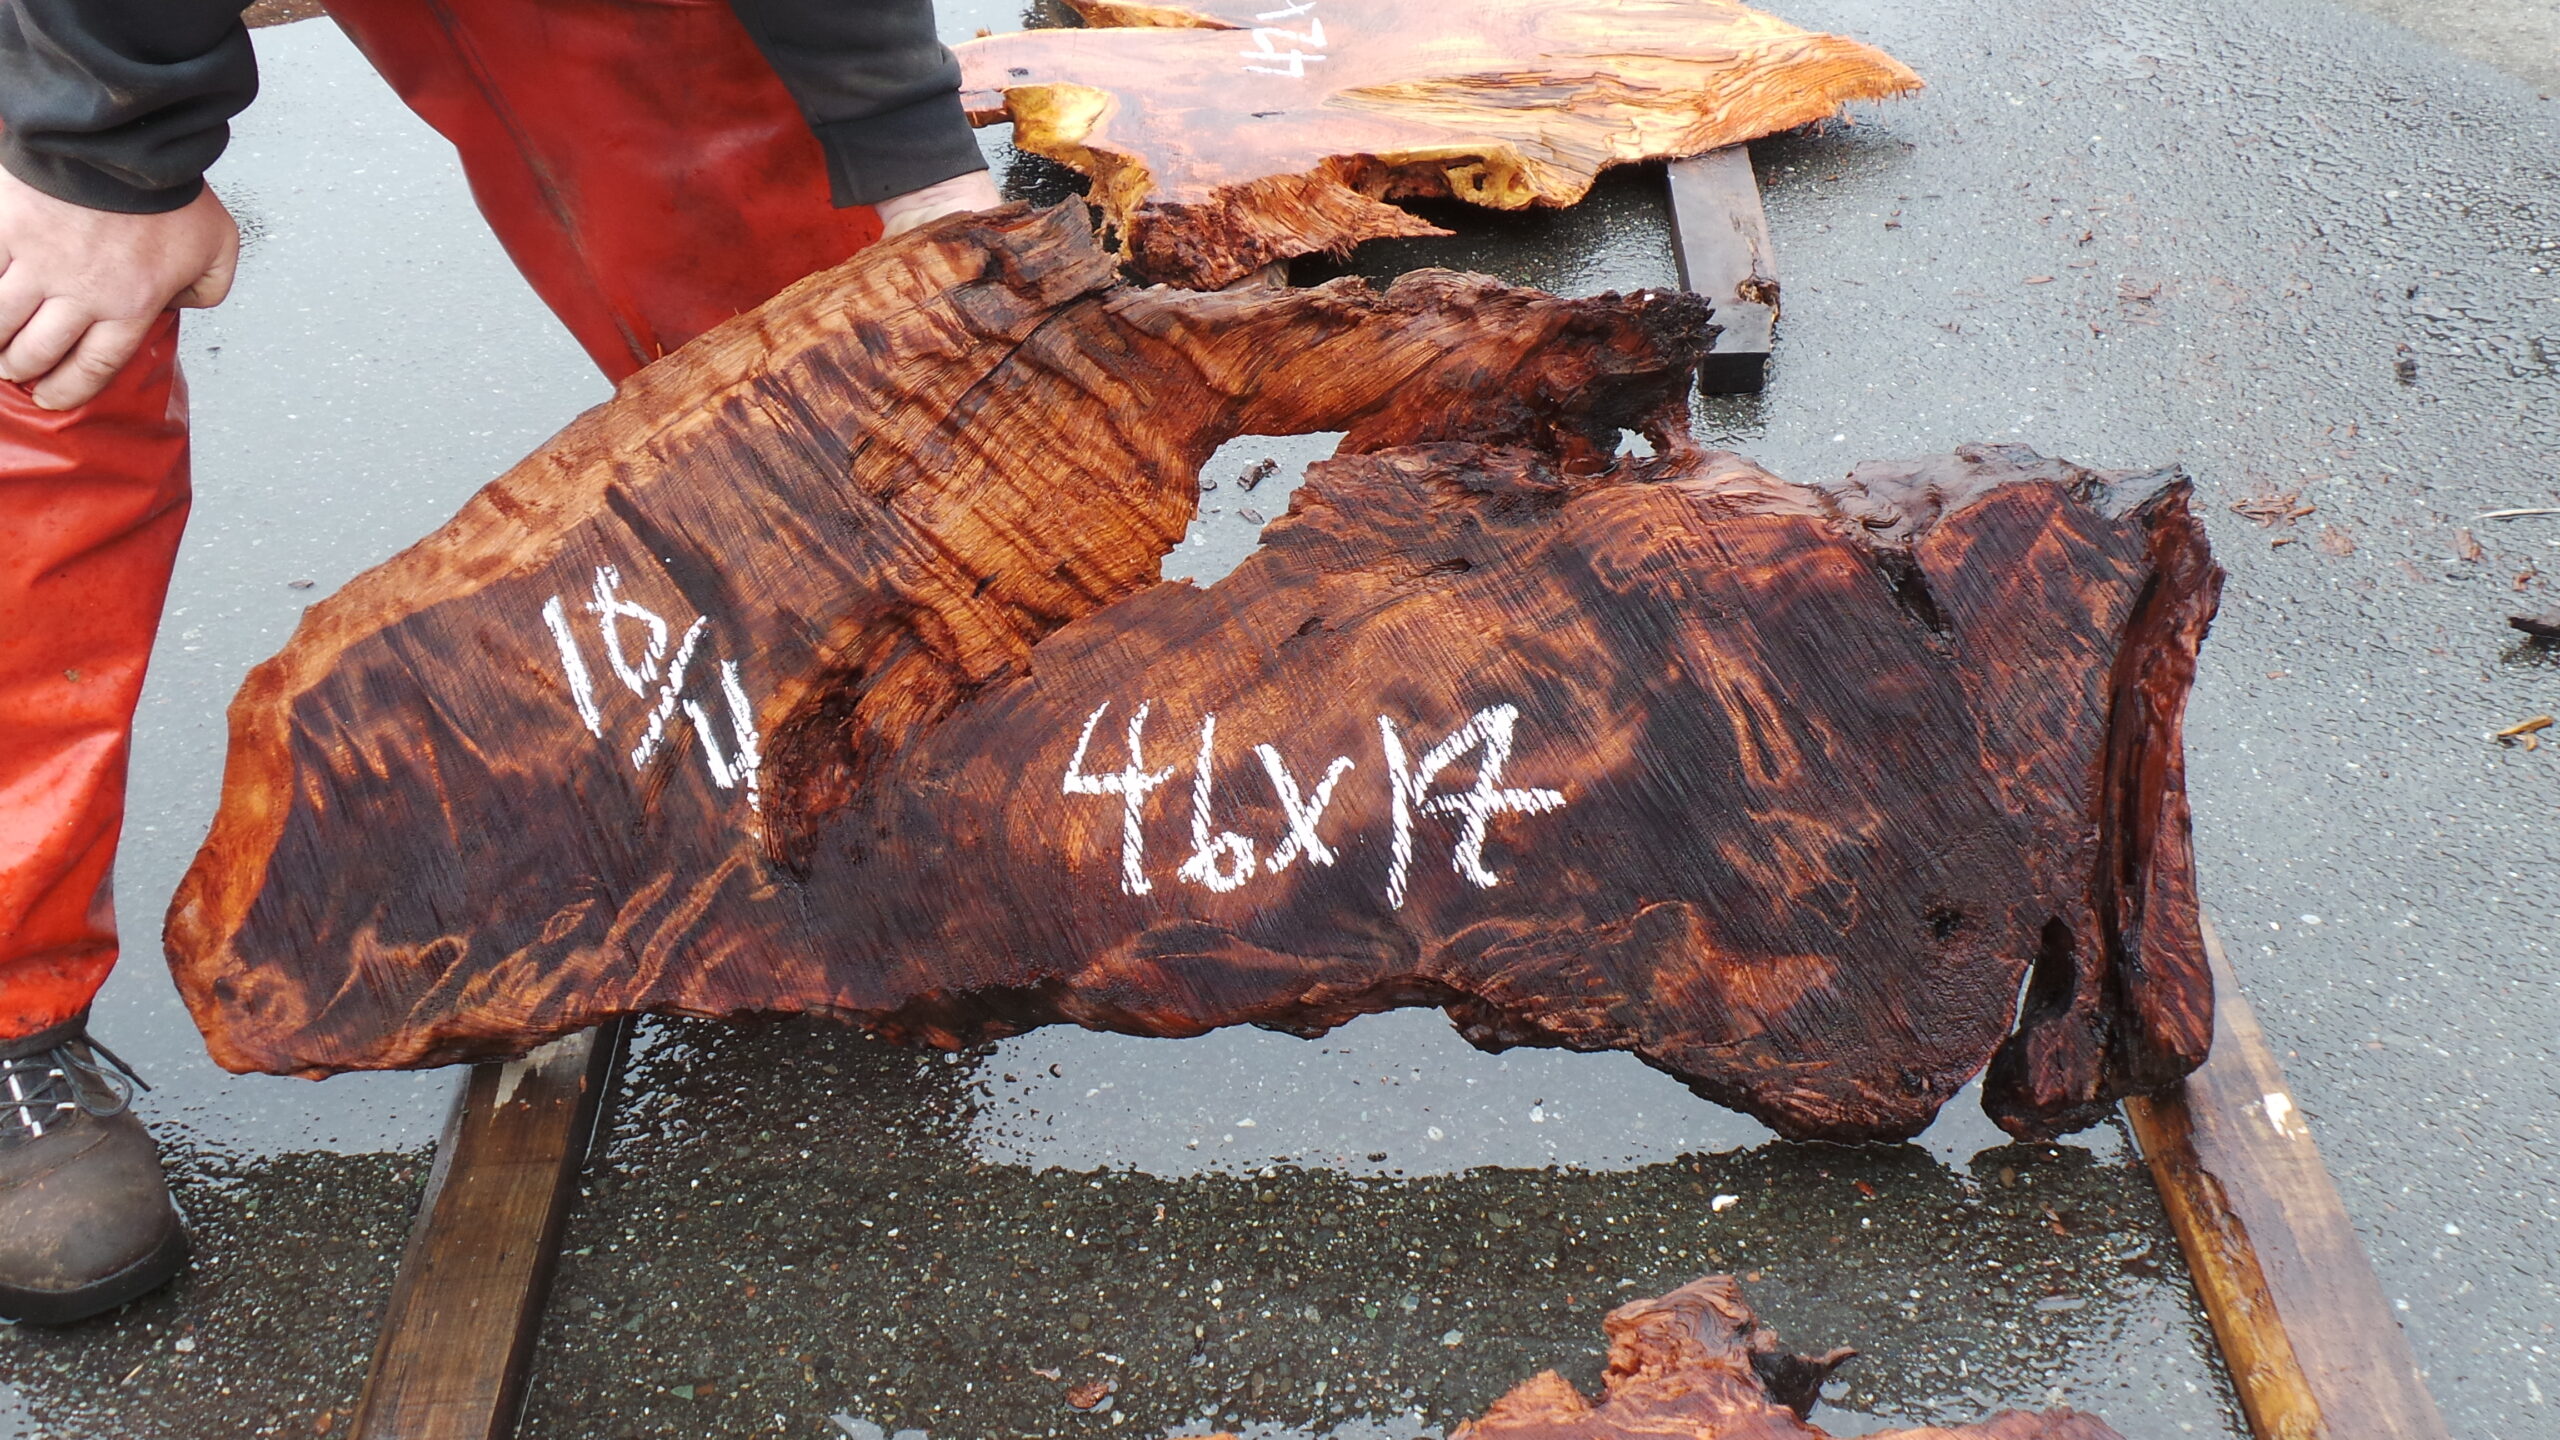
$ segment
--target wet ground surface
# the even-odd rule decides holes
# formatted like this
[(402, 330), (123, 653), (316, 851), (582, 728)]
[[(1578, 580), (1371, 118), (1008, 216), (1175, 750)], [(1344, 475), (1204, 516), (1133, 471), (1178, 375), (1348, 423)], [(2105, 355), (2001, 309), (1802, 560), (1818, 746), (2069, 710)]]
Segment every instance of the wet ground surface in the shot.
[(526, 1434), (541, 1437), (808, 1435), (822, 1415), (857, 1436), (911, 1429), (952, 1436), (1205, 1433), (1219, 1428), (1408, 1437), (1441, 1432), (1542, 1368), (1596, 1389), (1606, 1310), (1716, 1270), (1740, 1274), (1764, 1318), (1800, 1348), (1859, 1347), (1818, 1418), (1850, 1435), (1877, 1413), (1943, 1421), (2060, 1398), (2117, 1417), (2130, 1437), (2231, 1434), (2223, 1394), (2164, 1222), (2120, 1135), (2102, 1131), (2091, 1145), (2011, 1147), (1977, 1115), (1956, 1116), (1920, 1144), (1855, 1148), (1765, 1143), (1627, 1057), (1472, 1053), (1433, 1014), (1367, 1017), (1317, 1043), (1250, 1031), (1190, 1043), (1030, 1036), (945, 1061), (818, 1026), (659, 1025), (630, 1069), (629, 1106), (573, 1224)]
[[(1788, 303), (1767, 396), (1702, 406), (1703, 432), (1798, 476), (1979, 439), (2013, 440), (2094, 465), (2186, 464), (2232, 580), (2195, 695), (2190, 758), (2204, 890), (2458, 1436), (2522, 1440), (2560, 1432), (2560, 1079), (2560, 748), (2502, 749), (2488, 732), (2560, 706), (2560, 657), (2519, 644), (2504, 615), (2560, 607), (2560, 519), (2482, 520), (2480, 510), (2560, 504), (2560, 108), (2512, 78), (2320, 1), (1922, 4), (1789, 0), (1783, 14), (1886, 45), (1934, 82), (1924, 96), (1757, 148)], [(1019, 1433), (1217, 1423), (1404, 1437), (1447, 1423), (1544, 1363), (1589, 1379), (1608, 1301), (1732, 1268), (1790, 1342), (1867, 1348), (1820, 1419), (1933, 1417), (2064, 1394), (2139, 1436), (2227, 1432), (2231, 1417), (2146, 1186), (2112, 1133), (2020, 1152), (1968, 1112), (1910, 1147), (1865, 1153), (1778, 1145), (1621, 1057), (1476, 1056), (1429, 1014), (1365, 1019), (1317, 1043), (1253, 1033), (1176, 1044), (1044, 1031), (949, 1064), (806, 1028), (651, 1027), (562, 1276), (528, 1426), (537, 1435)], [(268, 90), (218, 174), (251, 236), (239, 297), (190, 325), (201, 499), (137, 739), (135, 823), (119, 879), (134, 932), (146, 935), (212, 809), (223, 701), (310, 599), (407, 543), (604, 389), (479, 231), (447, 160), (323, 25), (263, 31)], [(204, 1061), (145, 944), (101, 1004), (101, 1032), (143, 1062), (207, 1258), (183, 1285), (113, 1322), (48, 1335), (0, 1327), (0, 1436), (325, 1435), (340, 1426), (450, 1081), (350, 1076), (321, 1085), (223, 1077)], [(1569, 292), (1670, 282), (1660, 207), (1640, 170), (1559, 216), (1450, 215), (1460, 240), (1370, 247), (1357, 270), (1452, 262)], [(1285, 475), (1238, 491), (1251, 443), (1211, 464), (1204, 525), (1167, 570), (1212, 575), (1280, 508)], [(2289, 495), (2310, 512), (2264, 526), (2229, 505)], [(1066, 1406), (1069, 1386), (1112, 1380), (1109, 1408)], [(946, 13), (956, 34), (1012, 15)]]

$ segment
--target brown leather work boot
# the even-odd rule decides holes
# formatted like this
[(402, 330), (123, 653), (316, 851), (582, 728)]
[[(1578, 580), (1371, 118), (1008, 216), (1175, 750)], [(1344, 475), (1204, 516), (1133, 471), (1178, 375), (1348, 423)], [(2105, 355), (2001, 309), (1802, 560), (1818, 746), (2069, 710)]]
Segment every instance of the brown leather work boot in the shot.
[(87, 1038), (81, 1020), (18, 1041), (0, 1042), (0, 1318), (36, 1324), (65, 1324), (110, 1310), (161, 1286), (184, 1266), (190, 1249), (151, 1138), (128, 1107), (133, 1071)]

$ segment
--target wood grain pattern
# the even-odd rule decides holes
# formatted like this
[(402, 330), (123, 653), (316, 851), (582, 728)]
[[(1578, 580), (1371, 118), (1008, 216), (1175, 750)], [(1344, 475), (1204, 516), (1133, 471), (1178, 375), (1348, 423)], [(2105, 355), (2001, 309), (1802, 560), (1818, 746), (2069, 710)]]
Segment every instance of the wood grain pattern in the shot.
[(2211, 1058), (2174, 1090), (2128, 1100), (2125, 1109), (2162, 1195), (2257, 1440), (2446, 1440), (2446, 1429), (2275, 1059), (2209, 927), (2206, 943), (2219, 993)]
[[(2079, 1126), (2199, 1061), (2210, 1024), (2183, 797), (2182, 704), (2219, 582), (2176, 472), (2113, 476), (1995, 447), (1798, 486), (1688, 442), (1684, 389), (1710, 329), (1687, 294), (1565, 301), (1462, 276), (1219, 295), (1118, 287), (1086, 230), (1062, 216), (1013, 213), (883, 247), (670, 359), (489, 489), (439, 534), (323, 603), (237, 700), (223, 812), (173, 908), (168, 941), (183, 989), (224, 1064), (302, 1073), (486, 1058), (624, 1013), (823, 1012), (901, 1039), (952, 1046), (1058, 1021), (1159, 1036), (1252, 1022), (1307, 1034), (1394, 1005), (1443, 1006), (1477, 1045), (1625, 1049), (1791, 1134), (1856, 1140), (1914, 1134), (1987, 1061), (1993, 1115), (2022, 1136)], [(1245, 566), (1208, 590), (1153, 581), (1195, 504), (1197, 465), (1231, 434), (1347, 429)], [(1657, 457), (1612, 456), (1621, 425), (1646, 431)]]
[[(1856, 1353), (1841, 1349), (1819, 1357), (1793, 1355), (1757, 1320), (1731, 1276), (1716, 1275), (1691, 1282), (1670, 1293), (1620, 1306), (1604, 1320), (1609, 1346), (1604, 1395), (1593, 1401), (1557, 1372), (1547, 1371), (1515, 1387), (1480, 1417), (1459, 1425), (1451, 1440), (1778, 1440), (1827, 1440), (1829, 1432), (1807, 1421), (1825, 1375)], [(1871, 1432), (1876, 1440), (2122, 1440), (2116, 1431), (2094, 1416), (2065, 1408), (2041, 1412), (2001, 1411), (1975, 1424)]]
[(1387, 200), (1449, 196), (1501, 209), (1574, 204), (1608, 165), (1702, 153), (1827, 117), (1846, 103), (1916, 90), (1920, 78), (1883, 52), (1841, 37), (1805, 31), (1730, 0), (1485, 0), (1463, 7), (1385, 0), (1196, 0), (1159, 4), (1072, 0), (1091, 27), (987, 37), (960, 46), (965, 102), (979, 123), (1013, 122), (1015, 145), (1083, 170), (1134, 267), (1150, 280), (1213, 289), (1289, 256), (1346, 251), (1364, 239), (1444, 233)]
[(598, 1124), (624, 1027), (617, 1024), (557, 1040), (522, 1060), (475, 1067), (466, 1078), (437, 1154), (349, 1431), (352, 1440), (504, 1440), (515, 1433), (535, 1337), (580, 1166)]

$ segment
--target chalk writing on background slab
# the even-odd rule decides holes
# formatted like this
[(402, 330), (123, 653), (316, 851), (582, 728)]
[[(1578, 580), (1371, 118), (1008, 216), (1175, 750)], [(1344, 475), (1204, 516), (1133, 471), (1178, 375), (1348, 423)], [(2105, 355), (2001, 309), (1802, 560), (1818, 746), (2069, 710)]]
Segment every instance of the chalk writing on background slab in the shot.
[[(1240, 52), (1249, 63), (1242, 67), (1246, 72), (1305, 78), (1305, 64), (1326, 59), (1321, 50), (1328, 43), (1321, 20), (1313, 15), (1317, 0), (1299, 0), (1283, 8), (1255, 14), (1256, 21), (1267, 22), (1302, 18), (1303, 30), (1261, 23), (1249, 33), (1256, 48)], [(1298, 46), (1314, 47), (1314, 51), (1294, 48)], [(1285, 50), (1279, 48), (1283, 43), (1293, 47)]]
[[(1480, 889), (1503, 883), (1484, 855), (1493, 820), (1503, 814), (1541, 815), (1564, 807), (1567, 798), (1559, 789), (1507, 787), (1503, 779), (1518, 739), (1520, 707), (1506, 703), (1487, 706), (1414, 758), (1411, 727), (1383, 714), (1376, 717), (1380, 747), (1373, 763), (1387, 800), (1388, 860), (1380, 885), (1391, 909), (1403, 907), (1422, 818), (1455, 820), (1450, 863), (1454, 873)], [(1361, 769), (1354, 756), (1333, 756), (1310, 789), (1281, 752), (1268, 742), (1248, 749), (1285, 820), (1285, 834), (1271, 838), (1267, 852), (1253, 836), (1219, 828), (1214, 814), (1219, 793), (1217, 715), (1201, 716), (1190, 790), (1189, 850), (1172, 871), (1175, 879), (1222, 894), (1241, 889), (1258, 876), (1278, 875), (1303, 859), (1309, 866), (1334, 866), (1341, 858), (1324, 831), (1324, 817), (1345, 776)], [(1152, 894), (1145, 825), (1148, 795), (1170, 782), (1178, 767), (1147, 768), (1144, 736), (1153, 705), (1144, 701), (1129, 713), (1123, 736), (1125, 762), (1119, 770), (1097, 774), (1086, 771), (1095, 736), (1112, 704), (1106, 700), (1089, 713), (1062, 775), (1062, 794), (1121, 797), (1120, 874), (1124, 894)], [(1476, 757), (1474, 783), (1461, 791), (1435, 790), (1440, 775), (1471, 754)], [(1237, 769), (1251, 783), (1257, 767), (1241, 764)]]

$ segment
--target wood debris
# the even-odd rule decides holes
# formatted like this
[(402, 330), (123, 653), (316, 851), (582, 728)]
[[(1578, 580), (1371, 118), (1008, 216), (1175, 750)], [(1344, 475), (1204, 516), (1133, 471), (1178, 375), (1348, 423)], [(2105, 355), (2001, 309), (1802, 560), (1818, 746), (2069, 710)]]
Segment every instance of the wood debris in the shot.
[(2523, 748), (2528, 751), (2537, 750), (2540, 744), (2539, 732), (2551, 728), (2555, 722), (2555, 717), (2548, 715), (2540, 715), (2496, 732), (2493, 737), (2503, 744), (2511, 744), (2521, 741)]

